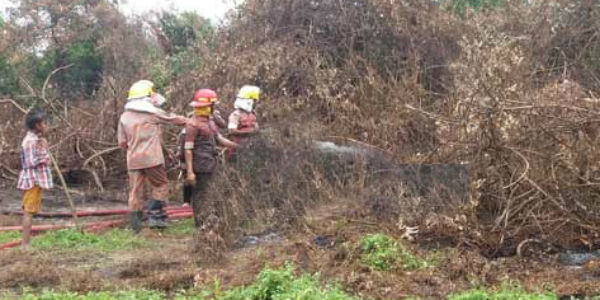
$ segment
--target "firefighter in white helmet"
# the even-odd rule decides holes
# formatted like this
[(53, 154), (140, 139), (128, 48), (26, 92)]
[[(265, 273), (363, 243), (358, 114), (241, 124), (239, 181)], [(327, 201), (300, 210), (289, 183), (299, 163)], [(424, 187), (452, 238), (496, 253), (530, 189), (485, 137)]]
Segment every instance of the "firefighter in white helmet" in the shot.
[[(258, 87), (250, 85), (245, 85), (238, 92), (234, 105), (234, 110), (230, 115), (228, 119), (228, 134), (236, 144), (242, 144), (247, 137), (257, 134), (259, 131), (259, 125), (256, 118), (255, 109), (260, 97), (261, 89)], [(233, 149), (230, 149), (227, 155), (227, 159), (231, 160), (234, 154)]]

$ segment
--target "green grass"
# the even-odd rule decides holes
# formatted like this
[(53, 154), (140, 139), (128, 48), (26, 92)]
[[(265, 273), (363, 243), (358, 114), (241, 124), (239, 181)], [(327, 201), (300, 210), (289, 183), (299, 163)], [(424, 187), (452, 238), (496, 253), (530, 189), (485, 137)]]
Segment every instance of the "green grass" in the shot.
[(185, 236), (189, 236), (193, 234), (195, 230), (194, 221), (193, 219), (182, 219), (184, 220), (173, 221), (170, 225), (165, 231), (164, 233), (168, 235), (179, 237)]
[(75, 229), (65, 229), (46, 233), (32, 239), (32, 246), (37, 249), (42, 250), (96, 250), (105, 252), (119, 250), (129, 250), (137, 248), (147, 247), (150, 244), (142, 238), (133, 234), (130, 230), (122, 229), (113, 229), (101, 234), (83, 233)]
[(0, 244), (6, 243), (21, 239), (21, 232), (19, 231), (10, 231), (8, 232), (0, 232)]
[(392, 270), (401, 267), (405, 270), (416, 270), (425, 268), (435, 265), (434, 261), (430, 259), (423, 259), (411, 253), (393, 238), (383, 234), (372, 234), (366, 236), (361, 240), (359, 245), (361, 252), (361, 262), (375, 270), (386, 271)]
[[(44, 291), (38, 294), (35, 294), (30, 291), (25, 291), (18, 299), (29, 300), (139, 300), (161, 300), (166, 298), (165, 294), (157, 291), (135, 290), (131, 291), (105, 292), (90, 292), (86, 294), (82, 294), (67, 292)], [(1, 299), (17, 299), (16, 298), (4, 295)]]
[(202, 299), (223, 300), (236, 300), (240, 299), (251, 300), (293, 300), (312, 299), (335, 300), (353, 300), (357, 299), (343, 291), (339, 286), (333, 285), (320, 285), (318, 273), (314, 275), (308, 274), (303, 274), (299, 276), (294, 276), (295, 270), (294, 265), (288, 264), (284, 267), (279, 269), (274, 269), (266, 268), (259, 274), (256, 281), (251, 286), (236, 288), (225, 291), (221, 291), (219, 282), (215, 280), (215, 284), (211, 291), (200, 292), (195, 295), (189, 294), (176, 296), (174, 300), (198, 300)]
[(456, 294), (451, 295), (447, 298), (450, 300), (502, 300), (506, 299), (525, 300), (558, 300), (558, 298), (555, 294), (550, 292), (540, 293), (529, 293), (520, 288), (510, 287), (508, 288), (502, 288), (498, 290), (494, 291), (487, 290), (481, 289), (475, 289)]

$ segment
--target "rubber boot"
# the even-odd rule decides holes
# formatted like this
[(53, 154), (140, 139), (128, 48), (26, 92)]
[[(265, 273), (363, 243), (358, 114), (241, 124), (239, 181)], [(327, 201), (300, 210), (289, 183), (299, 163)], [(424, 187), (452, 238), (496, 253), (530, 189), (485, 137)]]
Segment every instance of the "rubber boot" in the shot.
[(188, 206), (191, 205), (191, 200), (193, 193), (193, 185), (187, 184), (188, 183), (184, 183), (183, 188), (183, 196), (184, 206)]
[(149, 206), (148, 211), (148, 224), (150, 228), (155, 229), (165, 229), (167, 226), (168, 215), (164, 208), (166, 202), (158, 200), (152, 200)]
[(136, 211), (134, 211), (129, 213), (130, 224), (132, 231), (136, 234), (137, 234), (141, 231), (142, 227), (142, 222), (143, 212), (140, 210)]

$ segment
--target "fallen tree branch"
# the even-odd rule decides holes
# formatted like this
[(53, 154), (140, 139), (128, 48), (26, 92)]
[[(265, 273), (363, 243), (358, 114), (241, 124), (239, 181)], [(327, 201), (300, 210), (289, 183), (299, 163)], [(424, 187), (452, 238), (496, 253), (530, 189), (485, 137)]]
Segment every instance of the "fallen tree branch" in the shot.
[(63, 188), (73, 215), (73, 221), (76, 227), (80, 229), (79, 223), (76, 212), (76, 210), (67, 185), (60, 168), (58, 164), (55, 159), (51, 153), (49, 153), (50, 159), (56, 170), (61, 183)]
[(525, 156), (515, 149), (511, 147), (505, 147), (508, 149), (514, 152), (515, 153), (524, 161), (525, 165), (525, 169), (519, 178), (506, 186), (503, 187), (503, 189), (507, 189), (515, 185), (523, 180), (527, 175), (530, 169), (530, 164), (528, 160)]
[(82, 167), (86, 168), (87, 166), (93, 159), (98, 158), (100, 161), (102, 165), (104, 177), (105, 175), (106, 177), (107, 169), (106, 163), (102, 157), (102, 155), (121, 149), (119, 146), (115, 146), (110, 148), (99, 151), (96, 150), (90, 146), (86, 144), (86, 145), (94, 154), (85, 160)]
[(1, 167), (7, 171), (11, 174), (18, 177), (19, 176), (19, 172), (14, 170), (7, 166), (1, 163), (0, 162), (0, 167)]
[(105, 191), (101, 180), (97, 173), (97, 172), (90, 168), (83, 168), (83, 170), (84, 170), (91, 174), (93, 178), (96, 185), (101, 193), (105, 193), (103, 192)]
[(516, 249), (517, 255), (518, 257), (522, 257), (522, 254), (523, 248), (526, 244), (531, 243), (541, 243), (541, 241), (537, 239), (534, 238), (528, 239), (521, 241), (517, 247), (517, 251)]
[(50, 80), (52, 76), (62, 70), (67, 69), (73, 66), (73, 64), (68, 64), (70, 65), (63, 66), (56, 69), (51, 72), (46, 78), (43, 85), (41, 95), (42, 100), (45, 102), (54, 109), (56, 109), (52, 103), (52, 102), (47, 99), (46, 96), (46, 90)]
[(449, 120), (439, 115), (434, 114), (420, 109), (418, 109), (408, 104), (405, 104), (404, 107), (410, 110), (412, 110), (420, 113), (432, 119), (450, 124), (459, 124), (459, 122)]
[(24, 114), (27, 114), (28, 110), (27, 110), (22, 107), (15, 101), (11, 99), (0, 99), (0, 104), (8, 103), (12, 104)]

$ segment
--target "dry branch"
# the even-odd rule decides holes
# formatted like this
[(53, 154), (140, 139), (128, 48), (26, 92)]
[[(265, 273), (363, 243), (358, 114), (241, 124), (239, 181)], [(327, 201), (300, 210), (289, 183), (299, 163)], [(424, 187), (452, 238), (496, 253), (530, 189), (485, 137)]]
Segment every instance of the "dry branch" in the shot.
[(27, 112), (27, 110), (22, 107), (15, 101), (11, 99), (0, 99), (0, 104), (9, 103), (11, 104), (21, 111), (22, 113), (26, 114)]

